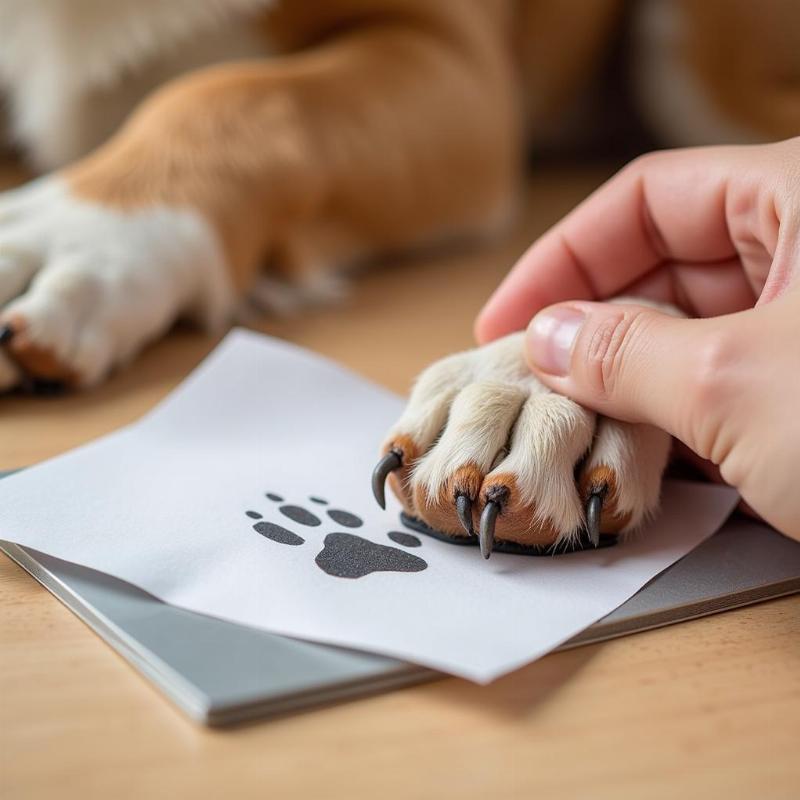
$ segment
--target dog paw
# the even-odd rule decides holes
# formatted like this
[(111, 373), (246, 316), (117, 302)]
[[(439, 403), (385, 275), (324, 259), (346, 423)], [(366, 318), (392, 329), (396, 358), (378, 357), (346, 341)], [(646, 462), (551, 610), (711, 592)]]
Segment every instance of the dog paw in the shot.
[(479, 536), (482, 552), (487, 558), (496, 540), (534, 548), (576, 546), (584, 531), (596, 546), (600, 535), (632, 532), (658, 505), (661, 479), (671, 445), (669, 436), (651, 426), (624, 423), (598, 416), (569, 399), (552, 392), (533, 378), (524, 361), (522, 333), (517, 333), (478, 349), (449, 356), (426, 369), (417, 379), (406, 409), (385, 440), (382, 457), (373, 476), (373, 491), (382, 505), (386, 478), (407, 513), (436, 531), (455, 537)]
[(229, 315), (233, 296), (218, 244), (209, 226), (194, 212), (177, 208), (153, 207), (126, 212), (77, 199), (59, 176), (50, 176), (0, 195), (0, 391), (18, 386), (60, 383), (80, 388), (98, 382), (115, 366), (133, 357), (145, 344), (163, 333), (181, 314), (209, 324), (219, 324)]

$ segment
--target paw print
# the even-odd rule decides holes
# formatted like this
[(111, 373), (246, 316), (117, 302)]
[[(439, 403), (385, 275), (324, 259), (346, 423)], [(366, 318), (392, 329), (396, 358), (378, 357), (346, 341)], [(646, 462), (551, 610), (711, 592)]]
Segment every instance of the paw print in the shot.
[[(427, 568), (427, 563), (424, 559), (393, 546), (380, 544), (353, 533), (343, 532), (331, 532), (324, 537), (322, 550), (317, 553), (315, 560), (316, 565), (327, 574), (335, 577), (355, 579), (377, 572), (418, 572)], [(318, 528), (323, 524), (322, 514), (341, 527), (356, 529), (363, 526), (363, 520), (352, 512), (330, 506), (327, 500), (314, 496), (309, 497), (310, 502), (315, 504), (317, 513), (302, 506), (286, 503), (281, 495), (269, 492), (264, 496), (277, 505), (277, 511), (291, 522), (309, 529)], [(259, 511), (247, 510), (244, 515), (256, 521), (252, 526), (253, 530), (271, 541), (287, 546), (303, 546), (307, 539), (282, 525), (265, 519)], [(421, 540), (413, 534), (399, 531), (390, 531), (386, 534), (388, 539), (404, 548), (416, 548), (421, 546)]]

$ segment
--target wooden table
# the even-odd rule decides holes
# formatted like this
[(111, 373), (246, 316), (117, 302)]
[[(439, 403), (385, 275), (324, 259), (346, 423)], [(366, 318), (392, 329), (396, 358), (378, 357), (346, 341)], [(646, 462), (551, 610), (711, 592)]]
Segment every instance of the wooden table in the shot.
[[(268, 722), (226, 730), (206, 730), (188, 721), (137, 673), (24, 572), (3, 557), (0, 561), (0, 797), (119, 798), (168, 797), (380, 798), (629, 797), (800, 797), (800, 597), (788, 598), (602, 644), (552, 655), (484, 689), (454, 678)], [(605, 174), (601, 170), (540, 172), (530, 186), (521, 219), (501, 241), (387, 265), (358, 278), (348, 299), (337, 307), (312, 309), (292, 318), (265, 321), (257, 327), (323, 353), (398, 391), (405, 391), (413, 375), (431, 359), (471, 344), (471, 321), (476, 310), (526, 244), (591, 189)], [(179, 329), (96, 392), (58, 399), (0, 398), (0, 469), (34, 463), (134, 420), (178, 383), (216, 343), (213, 338)]]

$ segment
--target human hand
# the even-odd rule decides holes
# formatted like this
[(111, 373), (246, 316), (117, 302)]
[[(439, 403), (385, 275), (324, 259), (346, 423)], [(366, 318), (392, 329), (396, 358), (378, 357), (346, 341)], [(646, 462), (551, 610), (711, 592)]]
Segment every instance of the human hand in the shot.
[[(677, 437), (694, 452), (718, 465), (723, 479), (737, 488), (752, 508), (785, 533), (800, 539), (800, 495), (793, 487), (794, 462), (800, 449), (800, 352), (800, 290), (796, 280), (800, 262), (800, 138), (772, 145), (681, 150), (648, 155), (629, 165), (532, 246), (483, 309), (476, 325), (478, 340), (485, 342), (528, 324), (527, 357), (534, 374), (546, 385), (607, 416), (657, 425)], [(698, 319), (676, 319), (647, 307), (591, 303), (621, 293), (672, 303)]]

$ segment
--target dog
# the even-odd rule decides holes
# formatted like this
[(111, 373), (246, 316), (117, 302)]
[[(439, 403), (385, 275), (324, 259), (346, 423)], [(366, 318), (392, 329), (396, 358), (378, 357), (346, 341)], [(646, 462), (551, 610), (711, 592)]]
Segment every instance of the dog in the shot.
[[(288, 285), (300, 299), (330, 295), (339, 270), (392, 253), (499, 231), (512, 214), (527, 145), (559, 139), (566, 127), (587, 127), (576, 111), (624, 16), (632, 16), (622, 0), (249, 0), (51, 0), (0, 0), (0, 90), (6, 98), (7, 137), (42, 177), (0, 196), (0, 391), (44, 381), (80, 388), (96, 384), (184, 316), (216, 329), (229, 321), (248, 290), (267, 303), (283, 303)], [(633, 20), (636, 91), (641, 112), (669, 145), (786, 137), (798, 129), (795, 9), (781, 0), (755, 6), (745, 0), (650, 0), (636, 6)], [(654, 504), (664, 447), (647, 434), (599, 420), (565, 400), (542, 392), (513, 363), (514, 344), (504, 342), (455, 359), (473, 375), (501, 374), (496, 397), (464, 386), (450, 413), (467, 438), (446, 431), (411, 486), (418, 507), (454, 485), (446, 464), (467, 468), (479, 448), (478, 471), (463, 475), (471, 497), (503, 434), (481, 426), (485, 413), (518, 418), (516, 431), (547, 425), (536, 446), (551, 454), (509, 451), (509, 473), (520, 490), (496, 531), (502, 538), (535, 508), (542, 538), (557, 539), (586, 521), (568, 488), (572, 466), (593, 440), (597, 469), (612, 460), (615, 470), (601, 482), (615, 502), (606, 502), (601, 529), (633, 527)], [(455, 386), (446, 387), (450, 367), (439, 365), (419, 381), (408, 411), (403, 468), (428, 445)], [(432, 524), (456, 532), (460, 516), (429, 511)], [(535, 478), (535, 460), (558, 466), (552, 476)], [(629, 477), (643, 457), (653, 468)], [(640, 487), (636, 498), (625, 494), (629, 483)], [(510, 478), (501, 483), (515, 498)]]

